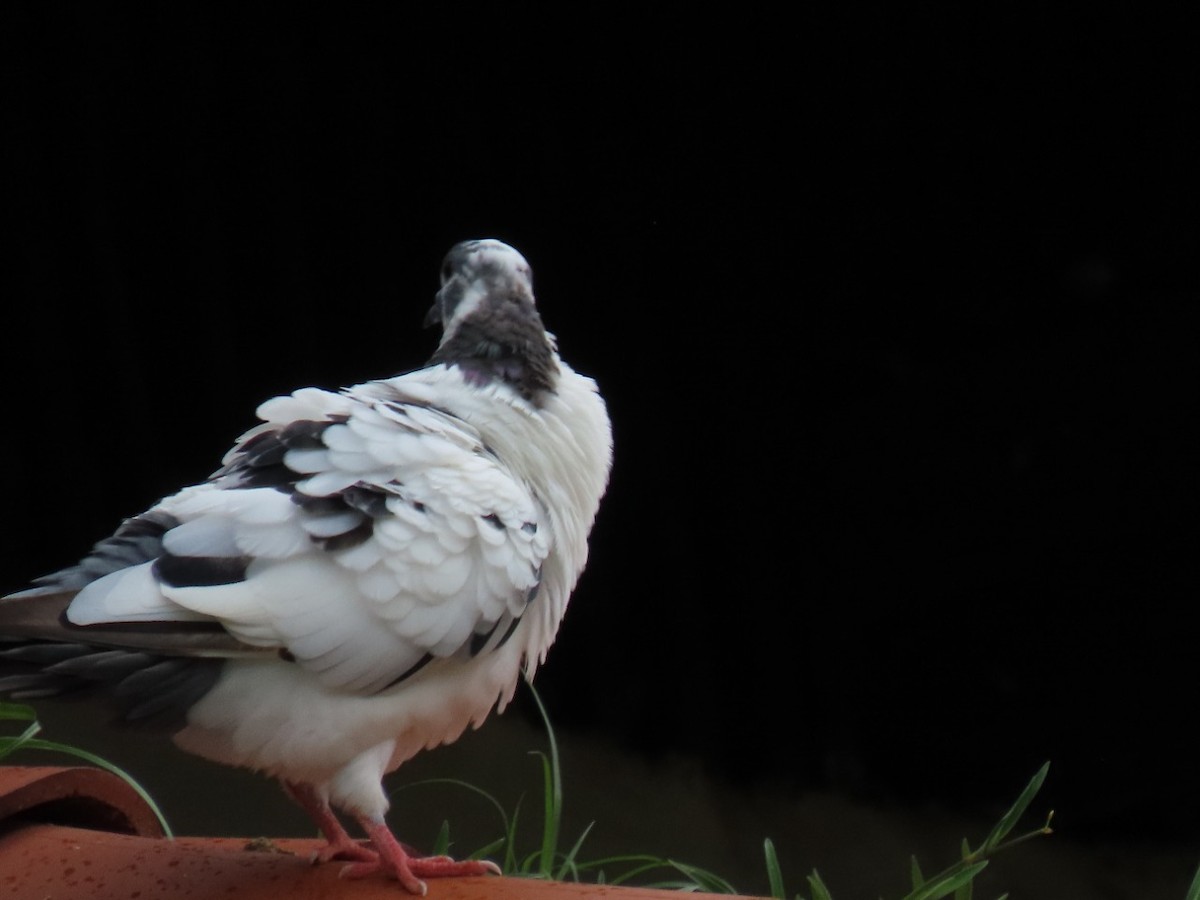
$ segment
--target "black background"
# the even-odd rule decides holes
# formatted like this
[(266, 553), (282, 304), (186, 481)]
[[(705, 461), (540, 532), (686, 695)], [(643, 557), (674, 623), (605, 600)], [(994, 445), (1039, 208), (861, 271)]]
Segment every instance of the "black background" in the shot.
[(598, 378), (615, 422), (616, 463), (586, 572), (538, 685), (559, 728), (656, 758), (691, 758), (733, 785), (773, 784), (898, 803), (931, 800), (973, 809), (1005, 798), (1046, 759), (1054, 764), (1044, 797), (1075, 838), (1197, 842), (1200, 795), (1196, 738), (1196, 459), (1194, 448), (1197, 314), (1196, 62), (1179, 22), (1096, 8), (1074, 19), (916, 4), (792, 9), (790, 16), (660, 2), (624, 14), (602, 3), (434, 14), (405, 6), (316, 13), (144, 8), (8, 12), (5, 82), (10, 285), (4, 306), (3, 589), (70, 562), (125, 517), (210, 472), (262, 399), (309, 383), (333, 388), (420, 365), (437, 339), (420, 328), (444, 251), (460, 238), (494, 236), (515, 244), (533, 264), (542, 314), (572, 366)]

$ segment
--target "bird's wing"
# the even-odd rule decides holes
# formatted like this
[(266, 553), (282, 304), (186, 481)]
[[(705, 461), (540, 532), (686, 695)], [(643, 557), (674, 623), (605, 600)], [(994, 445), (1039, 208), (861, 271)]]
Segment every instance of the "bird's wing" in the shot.
[(154, 532), (112, 572), (91, 558), (42, 586), (47, 592), (90, 578), (65, 610), (71, 626), (112, 630), (174, 623), (180, 632), (215, 624), (239, 643), (230, 651), (226, 636), (209, 650), (217, 656), (254, 648), (277, 652), (319, 675), (329, 687), (366, 694), (384, 690), (433, 659), (487, 652), (505, 640), (538, 590), (542, 564), (551, 550), (550, 526), (538, 497), (485, 444), (476, 429), (437, 406), (438, 384), (426, 374), (420, 383), (396, 379), (335, 393), (310, 388), (266, 402), (258, 412), (264, 422), (241, 437), (211, 479), (166, 498), (145, 515), (126, 523), (125, 531)]

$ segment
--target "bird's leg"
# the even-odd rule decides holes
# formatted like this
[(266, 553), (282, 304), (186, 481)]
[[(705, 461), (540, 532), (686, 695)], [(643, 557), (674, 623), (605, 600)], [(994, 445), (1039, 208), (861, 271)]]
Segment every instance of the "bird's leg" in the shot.
[(447, 856), (433, 856), (425, 857), (411, 856), (397, 840), (384, 822), (360, 816), (358, 820), (378, 854), (376, 861), (354, 863), (343, 868), (341, 876), (351, 878), (363, 877), (381, 870), (396, 878), (411, 893), (423, 896), (426, 892), (426, 886), (421, 877), (428, 878), (501, 874), (499, 867), (490, 861), (457, 861)]
[(328, 862), (332, 860), (353, 860), (365, 864), (378, 863), (378, 854), (351, 838), (332, 810), (327, 800), (320, 796), (311, 785), (300, 782), (282, 781), (284, 791), (301, 806), (318, 827), (328, 843), (314, 855), (313, 862)]

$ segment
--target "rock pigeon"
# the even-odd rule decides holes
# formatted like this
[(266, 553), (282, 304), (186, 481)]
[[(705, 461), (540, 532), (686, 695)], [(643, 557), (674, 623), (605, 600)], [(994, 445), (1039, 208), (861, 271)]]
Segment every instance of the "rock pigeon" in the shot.
[[(203, 757), (275, 776), (328, 838), (318, 858), (350, 860), (343, 874), (355, 877), (382, 871), (422, 895), (425, 877), (498, 871), (492, 863), (410, 855), (384, 823), (388, 804), (380, 779), (422, 749), (450, 742), (511, 700), (522, 670), (529, 678), (546, 655), (587, 558), (589, 534), (610, 474), (611, 425), (596, 383), (565, 365), (535, 306), (530, 265), (513, 247), (491, 239), (460, 242), (446, 255), (428, 324), (442, 324), (442, 339), (427, 366), (404, 374), (335, 391), (307, 387), (259, 406), (260, 423), (238, 438), (215, 473), (126, 521), (78, 564), (34, 581), (33, 587), (0, 600), (0, 691), (18, 699), (100, 690), (127, 724), (163, 726), (179, 747)], [(334, 809), (359, 822), (370, 842), (352, 841)]]

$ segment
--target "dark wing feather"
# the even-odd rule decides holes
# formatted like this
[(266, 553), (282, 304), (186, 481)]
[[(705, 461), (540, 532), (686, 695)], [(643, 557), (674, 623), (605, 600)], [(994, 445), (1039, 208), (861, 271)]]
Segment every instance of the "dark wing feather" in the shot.
[(9, 639), (31, 639), (56, 643), (72, 643), (116, 649), (142, 651), (164, 656), (229, 658), (270, 653), (239, 641), (216, 622), (204, 621), (120, 623), (79, 626), (66, 621), (65, 610), (77, 592), (70, 590), (33, 596), (17, 594), (0, 600), (0, 634)]

